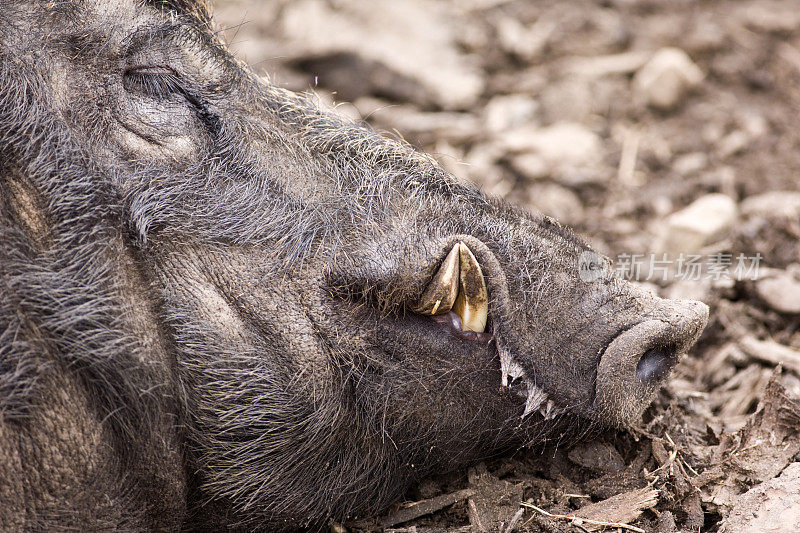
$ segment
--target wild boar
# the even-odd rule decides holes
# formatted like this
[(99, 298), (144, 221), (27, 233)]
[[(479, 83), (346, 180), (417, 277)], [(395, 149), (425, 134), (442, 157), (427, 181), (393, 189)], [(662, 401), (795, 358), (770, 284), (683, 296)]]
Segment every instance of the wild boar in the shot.
[[(431, 470), (452, 469), (492, 454), (601, 425), (625, 426), (635, 420), (706, 323), (707, 308), (697, 301), (668, 301), (607, 274), (609, 265), (569, 230), (550, 219), (525, 213), (455, 180), (424, 154), (318, 109), (305, 98), (269, 84), (231, 57), (213, 29), (208, 7), (200, 0), (1, 0), (0, 13), (0, 530), (126, 529), (286, 529), (379, 512)], [(580, 261), (598, 268), (584, 277)]]

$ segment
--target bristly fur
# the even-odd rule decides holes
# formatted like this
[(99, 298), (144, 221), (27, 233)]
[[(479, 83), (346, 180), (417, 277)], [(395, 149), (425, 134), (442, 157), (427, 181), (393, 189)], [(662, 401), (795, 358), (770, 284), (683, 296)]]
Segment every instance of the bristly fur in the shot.
[[(577, 280), (577, 256), (589, 248), (559, 223), (522, 212), (453, 179), (428, 156), (316, 107), (311, 99), (270, 85), (230, 56), (212, 29), (207, 3), (189, 0), (22, 2), (0, 1), (0, 341), (0, 436), (21, 445), (0, 452), (0, 483), (8, 483), (9, 503), (0, 502), (0, 529), (289, 529), (378, 513), (421, 477), (516, 447), (592, 430), (604, 415), (595, 403), (601, 353), (616, 334), (652, 311), (658, 300), (611, 278), (588, 285)], [(474, 253), (485, 272), (495, 344), (489, 347), (453, 337), (432, 321), (409, 312), (446, 253), (460, 240)], [(500, 388), (499, 347), (514, 355), (531, 383), (546, 391), (566, 414), (555, 420), (521, 416), (525, 401), (510, 389)], [(646, 394), (614, 385), (611, 396), (644, 403)]]

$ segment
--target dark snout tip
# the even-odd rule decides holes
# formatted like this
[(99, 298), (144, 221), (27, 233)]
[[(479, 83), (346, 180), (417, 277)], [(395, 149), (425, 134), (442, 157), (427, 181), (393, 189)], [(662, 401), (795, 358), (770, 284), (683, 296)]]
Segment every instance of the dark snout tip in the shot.
[(644, 410), (655, 393), (667, 379), (680, 358), (698, 339), (708, 320), (708, 308), (703, 302), (663, 300), (657, 308), (637, 324), (619, 334), (609, 345), (601, 357), (598, 367), (596, 390), (597, 406), (602, 417), (616, 425), (623, 425)]
[(690, 300), (669, 301), (661, 311), (666, 315), (660, 321), (666, 323), (666, 327), (656, 323), (650, 330), (650, 335), (648, 340), (647, 335), (642, 339), (645, 344), (653, 344), (646, 348), (639, 358), (636, 367), (636, 376), (644, 385), (655, 386), (667, 379), (672, 369), (676, 365), (681, 354), (690, 348), (697, 340), (707, 323), (709, 310), (708, 306), (702, 302)]

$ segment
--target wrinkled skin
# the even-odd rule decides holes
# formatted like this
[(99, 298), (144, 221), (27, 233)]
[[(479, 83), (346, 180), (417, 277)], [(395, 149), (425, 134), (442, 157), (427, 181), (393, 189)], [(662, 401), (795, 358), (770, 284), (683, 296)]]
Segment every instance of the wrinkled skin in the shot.
[[(679, 355), (697, 339), (708, 312), (700, 303), (664, 301), (628, 283), (603, 276), (591, 283), (579, 280), (578, 257), (589, 247), (556, 222), (522, 212), (455, 181), (426, 157), (363, 128), (321, 112), (303, 98), (269, 85), (230, 57), (213, 32), (206, 6), (188, 0), (31, 2), (0, 0), (0, 443), (0, 529), (73, 529), (290, 528), (379, 512), (430, 471), (450, 469), (511, 448), (583, 434), (600, 425), (626, 426), (637, 419)], [(490, 344), (454, 336), (447, 327), (409, 310), (457, 241), (467, 245), (483, 268), (489, 299)], [(535, 387), (553, 403), (551, 416), (536, 410), (523, 417), (527, 394)]]

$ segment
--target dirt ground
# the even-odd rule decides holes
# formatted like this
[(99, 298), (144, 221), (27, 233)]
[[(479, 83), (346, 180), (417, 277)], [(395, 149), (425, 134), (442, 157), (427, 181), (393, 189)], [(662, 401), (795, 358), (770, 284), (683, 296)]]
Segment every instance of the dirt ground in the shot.
[[(800, 1), (578, 0), (297, 0), (293, 1), (217, 0), (217, 21), (237, 54), (282, 87), (319, 94), (320, 103), (407, 141), (432, 155), (459, 178), (475, 182), (488, 192), (555, 217), (586, 237), (596, 249), (615, 258), (619, 274), (650, 284), (662, 296), (700, 298), (711, 306), (710, 323), (698, 344), (680, 363), (671, 381), (635, 429), (609, 432), (573, 447), (556, 442), (543, 449), (525, 450), (421, 483), (381, 519), (332, 525), (332, 530), (581, 532), (601, 529), (670, 532), (800, 531), (800, 433), (800, 132)], [(686, 269), (691, 257), (701, 270)]]

